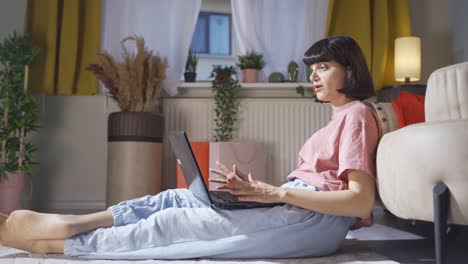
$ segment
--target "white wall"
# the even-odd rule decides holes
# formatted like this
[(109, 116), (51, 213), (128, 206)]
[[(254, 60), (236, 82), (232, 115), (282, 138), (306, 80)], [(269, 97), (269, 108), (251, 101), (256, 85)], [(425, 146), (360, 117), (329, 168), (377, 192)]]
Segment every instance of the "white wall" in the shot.
[(103, 95), (89, 96), (51, 96), (37, 95), (41, 108), (41, 127), (39, 131), (30, 137), (33, 143), (38, 149), (38, 160), (40, 164), (33, 174), (33, 192), (32, 201), (29, 201), (29, 207), (42, 211), (55, 212), (69, 212), (73, 210), (77, 212), (99, 211), (105, 209), (107, 158), (107, 117), (116, 107), (112, 100)]
[(7, 0), (0, 0), (0, 39), (2, 39), (15, 30), (19, 32), (23, 32), (24, 22), (24, 17), (26, 10), (26, 0), (13, 0), (15, 1)]
[(468, 61), (468, 31), (466, 28), (468, 24), (468, 1), (464, 0), (449, 0), (449, 11), (450, 25), (453, 33), (452, 54), (452, 59), (453, 63), (458, 63)]
[(437, 69), (452, 64), (452, 44), (453, 30), (450, 26), (449, 20), (448, 1), (432, 0), (409, 0), (410, 13), (412, 26), (412, 33), (413, 35), (421, 38), (421, 58), (422, 62), (421, 69), (421, 79), (419, 83), (425, 84), (430, 74)]
[[(24, 18), (26, 10), (26, 0), (13, 0), (15, 1), (7, 0), (0, 0), (0, 41), (11, 33), (15, 30), (18, 32), (23, 32), (24, 26)], [(0, 63), (0, 71), (3, 67)]]

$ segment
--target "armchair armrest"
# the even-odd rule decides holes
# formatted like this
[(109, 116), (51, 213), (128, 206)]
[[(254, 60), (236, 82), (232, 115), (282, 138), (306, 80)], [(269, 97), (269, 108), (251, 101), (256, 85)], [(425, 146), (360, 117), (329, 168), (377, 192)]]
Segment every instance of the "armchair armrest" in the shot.
[(444, 182), (448, 187), (450, 192), (448, 221), (451, 223), (468, 225), (468, 119), (463, 120), (456, 120), (416, 124), (385, 134), (380, 141), (377, 152), (377, 185), (380, 198), (389, 211), (401, 218), (433, 221), (433, 198), (432, 194), (433, 188), (438, 182)]

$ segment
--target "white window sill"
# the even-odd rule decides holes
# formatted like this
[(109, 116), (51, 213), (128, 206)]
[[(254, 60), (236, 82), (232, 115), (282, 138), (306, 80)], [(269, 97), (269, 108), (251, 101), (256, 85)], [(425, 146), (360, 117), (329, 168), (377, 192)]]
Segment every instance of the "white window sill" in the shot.
[(202, 59), (217, 59), (228, 60), (226, 59), (232, 60), (230, 59), (235, 60), (235, 56), (229, 55), (222, 55), (206, 54), (198, 54), (199, 58)]
[[(311, 98), (311, 93), (312, 83), (240, 83), (241, 87), (240, 94), (240, 98)], [(196, 82), (192, 83), (180, 82), (178, 88), (179, 94), (171, 98), (212, 98), (211, 82)], [(297, 86), (303, 86), (305, 90), (305, 96), (303, 97), (295, 91)]]

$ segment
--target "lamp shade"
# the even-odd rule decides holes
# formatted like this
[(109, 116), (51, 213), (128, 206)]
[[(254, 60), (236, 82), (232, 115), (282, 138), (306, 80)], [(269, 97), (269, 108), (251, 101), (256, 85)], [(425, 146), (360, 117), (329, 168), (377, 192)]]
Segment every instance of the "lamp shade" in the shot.
[(395, 80), (401, 82), (420, 81), (421, 61), (421, 43), (420, 38), (416, 37), (402, 37), (395, 39)]

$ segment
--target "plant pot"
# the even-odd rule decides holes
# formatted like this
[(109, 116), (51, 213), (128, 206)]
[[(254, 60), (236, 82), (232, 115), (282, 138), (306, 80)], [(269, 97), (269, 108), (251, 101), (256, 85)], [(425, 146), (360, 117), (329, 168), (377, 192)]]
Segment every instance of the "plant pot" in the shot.
[(114, 112), (109, 115), (108, 124), (108, 150), (106, 202), (107, 206), (113, 205), (119, 202), (140, 197), (147, 195), (155, 195), (161, 191), (161, 170), (162, 148), (164, 121), (163, 116), (158, 114), (145, 112)]
[(195, 82), (196, 78), (196, 73), (194, 72), (185, 72), (184, 74), (185, 82)]
[(9, 214), (15, 210), (22, 209), (22, 194), (24, 187), (26, 177), (24, 171), (17, 171), (13, 173), (11, 172), (7, 172), (7, 179), (0, 182), (0, 212), (5, 214)]
[(256, 83), (258, 79), (258, 70), (256, 69), (244, 69), (243, 71), (242, 69), (243, 82), (246, 83)]

